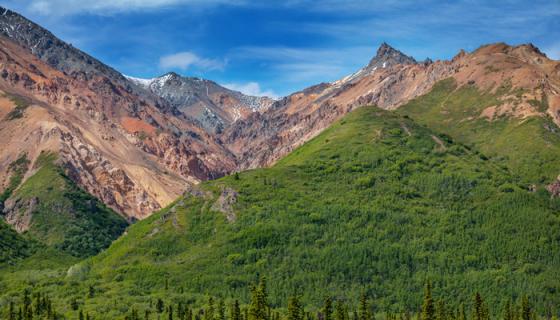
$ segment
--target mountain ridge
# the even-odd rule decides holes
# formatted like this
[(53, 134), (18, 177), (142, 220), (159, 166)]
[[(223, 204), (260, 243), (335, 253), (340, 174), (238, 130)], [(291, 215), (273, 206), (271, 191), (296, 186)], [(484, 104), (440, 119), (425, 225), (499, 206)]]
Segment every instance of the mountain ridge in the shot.
[(267, 109), (274, 103), (273, 99), (266, 97), (249, 96), (237, 91), (228, 89), (211, 80), (204, 79), (193, 77), (185, 77), (173, 72), (169, 72), (161, 76), (150, 79), (143, 79), (128, 77), (131, 80), (149, 91), (165, 100), (175, 108), (200, 122), (205, 129), (218, 134), (238, 119), (246, 118), (251, 112), (261, 112)]

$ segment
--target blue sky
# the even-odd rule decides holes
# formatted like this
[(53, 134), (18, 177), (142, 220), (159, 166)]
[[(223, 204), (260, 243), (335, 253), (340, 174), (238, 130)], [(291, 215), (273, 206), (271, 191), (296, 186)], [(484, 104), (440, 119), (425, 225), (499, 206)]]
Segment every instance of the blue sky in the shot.
[(532, 42), (552, 58), (560, 59), (560, 0), (542, 1), (486, 1), (478, 0), (446, 1), (286, 0), (282, 1), (216, 0), (0, 0), (0, 4), (21, 13), (50, 30), (59, 37), (128, 75), (145, 78), (155, 77), (169, 71), (175, 71), (183, 75), (207, 78), (248, 93), (281, 96), (320, 82), (333, 81), (355, 71), (367, 63), (383, 41), (416, 58), (449, 59), (461, 49), (473, 50), (482, 44), (501, 41), (513, 44)]

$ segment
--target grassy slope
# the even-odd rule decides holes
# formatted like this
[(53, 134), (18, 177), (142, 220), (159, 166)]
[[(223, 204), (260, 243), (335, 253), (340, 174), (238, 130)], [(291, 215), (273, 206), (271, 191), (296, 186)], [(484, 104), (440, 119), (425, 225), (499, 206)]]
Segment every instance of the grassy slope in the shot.
[[(399, 108), (398, 112), (409, 116), (418, 122), (440, 132), (445, 133), (460, 142), (472, 146), (485, 154), (493, 157), (496, 163), (507, 166), (527, 184), (536, 184), (551, 183), (560, 173), (560, 132), (557, 127), (550, 119), (534, 117), (523, 119), (508, 117), (503, 117), (491, 122), (479, 116), (485, 108), (498, 104), (497, 97), (505, 94), (514, 95), (522, 94), (521, 90), (514, 93), (507, 84), (497, 89), (497, 93), (479, 92), (475, 86), (467, 86), (457, 89), (455, 83), (451, 78), (438, 83), (431, 92), (410, 102)], [(543, 104), (536, 100), (535, 105)]]
[[(74, 267), (70, 276), (57, 287), (46, 286), (65, 302), (75, 297), (86, 303), (86, 308), (113, 317), (126, 311), (126, 307), (115, 309), (113, 302), (142, 309), (148, 304), (149, 294), (174, 299), (189, 297), (199, 298), (205, 293), (226, 297), (237, 296), (247, 297), (247, 284), (255, 279), (256, 274), (266, 274), (274, 303), (285, 303), (286, 296), (300, 289), (307, 303), (318, 304), (324, 293), (354, 299), (363, 289), (375, 298), (378, 309), (418, 308), (422, 284), (429, 277), (443, 294), (456, 301), (469, 301), (474, 290), (480, 290), (493, 306), (499, 306), (503, 297), (530, 294), (539, 309), (559, 303), (560, 233), (559, 202), (551, 199), (543, 189), (531, 194), (518, 186), (522, 182), (492, 160), (440, 136), (445, 148), (436, 142), (434, 133), (406, 118), (370, 107), (364, 107), (354, 112), (271, 168), (250, 171), (202, 184), (201, 189), (211, 192), (211, 199), (190, 196), (130, 227), (127, 235), (119, 239), (106, 251)], [(228, 223), (223, 213), (211, 210), (212, 204), (225, 185), (240, 192), (235, 206), (236, 222)], [(90, 284), (101, 293), (94, 298), (83, 300)]]
[[(56, 155), (52, 154), (42, 154), (35, 163), (37, 171), (15, 190), (12, 195), (12, 199), (20, 199), (23, 203), (35, 197), (38, 201), (38, 206), (32, 214), (32, 220), (28, 232), (29, 236), (43, 243), (78, 257), (84, 257), (93, 255), (110, 245), (111, 241), (122, 233), (127, 224), (123, 219), (96, 199), (80, 189), (69, 179), (65, 176), (61, 168), (55, 163)], [(23, 214), (25, 207), (19, 213)]]

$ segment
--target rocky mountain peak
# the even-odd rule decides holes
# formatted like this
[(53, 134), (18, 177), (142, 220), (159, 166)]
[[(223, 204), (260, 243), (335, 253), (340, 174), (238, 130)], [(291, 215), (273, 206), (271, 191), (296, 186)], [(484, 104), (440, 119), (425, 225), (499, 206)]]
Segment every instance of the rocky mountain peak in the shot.
[(368, 65), (368, 68), (383, 68), (398, 64), (415, 64), (418, 62), (412, 57), (406, 55), (400, 51), (392, 47), (384, 41), (378, 49), (376, 55), (370, 62)]

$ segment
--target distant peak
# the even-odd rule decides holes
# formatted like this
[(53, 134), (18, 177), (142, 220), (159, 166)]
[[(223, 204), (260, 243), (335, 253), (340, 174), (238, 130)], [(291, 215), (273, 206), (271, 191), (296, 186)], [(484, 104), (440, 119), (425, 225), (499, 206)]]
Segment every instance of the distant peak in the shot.
[(384, 41), (379, 47), (374, 58), (369, 62), (368, 68), (383, 68), (398, 64), (417, 64), (416, 60), (412, 57), (406, 55), (400, 51), (394, 48)]
[(388, 52), (399, 52), (399, 53), (401, 52), (397, 50), (391, 46), (386, 42), (382, 42), (377, 51), (377, 56), (380, 56)]
[(175, 72), (171, 71), (171, 72), (166, 73), (163, 75), (157, 78), (181, 78), (181, 75), (180, 75)]

